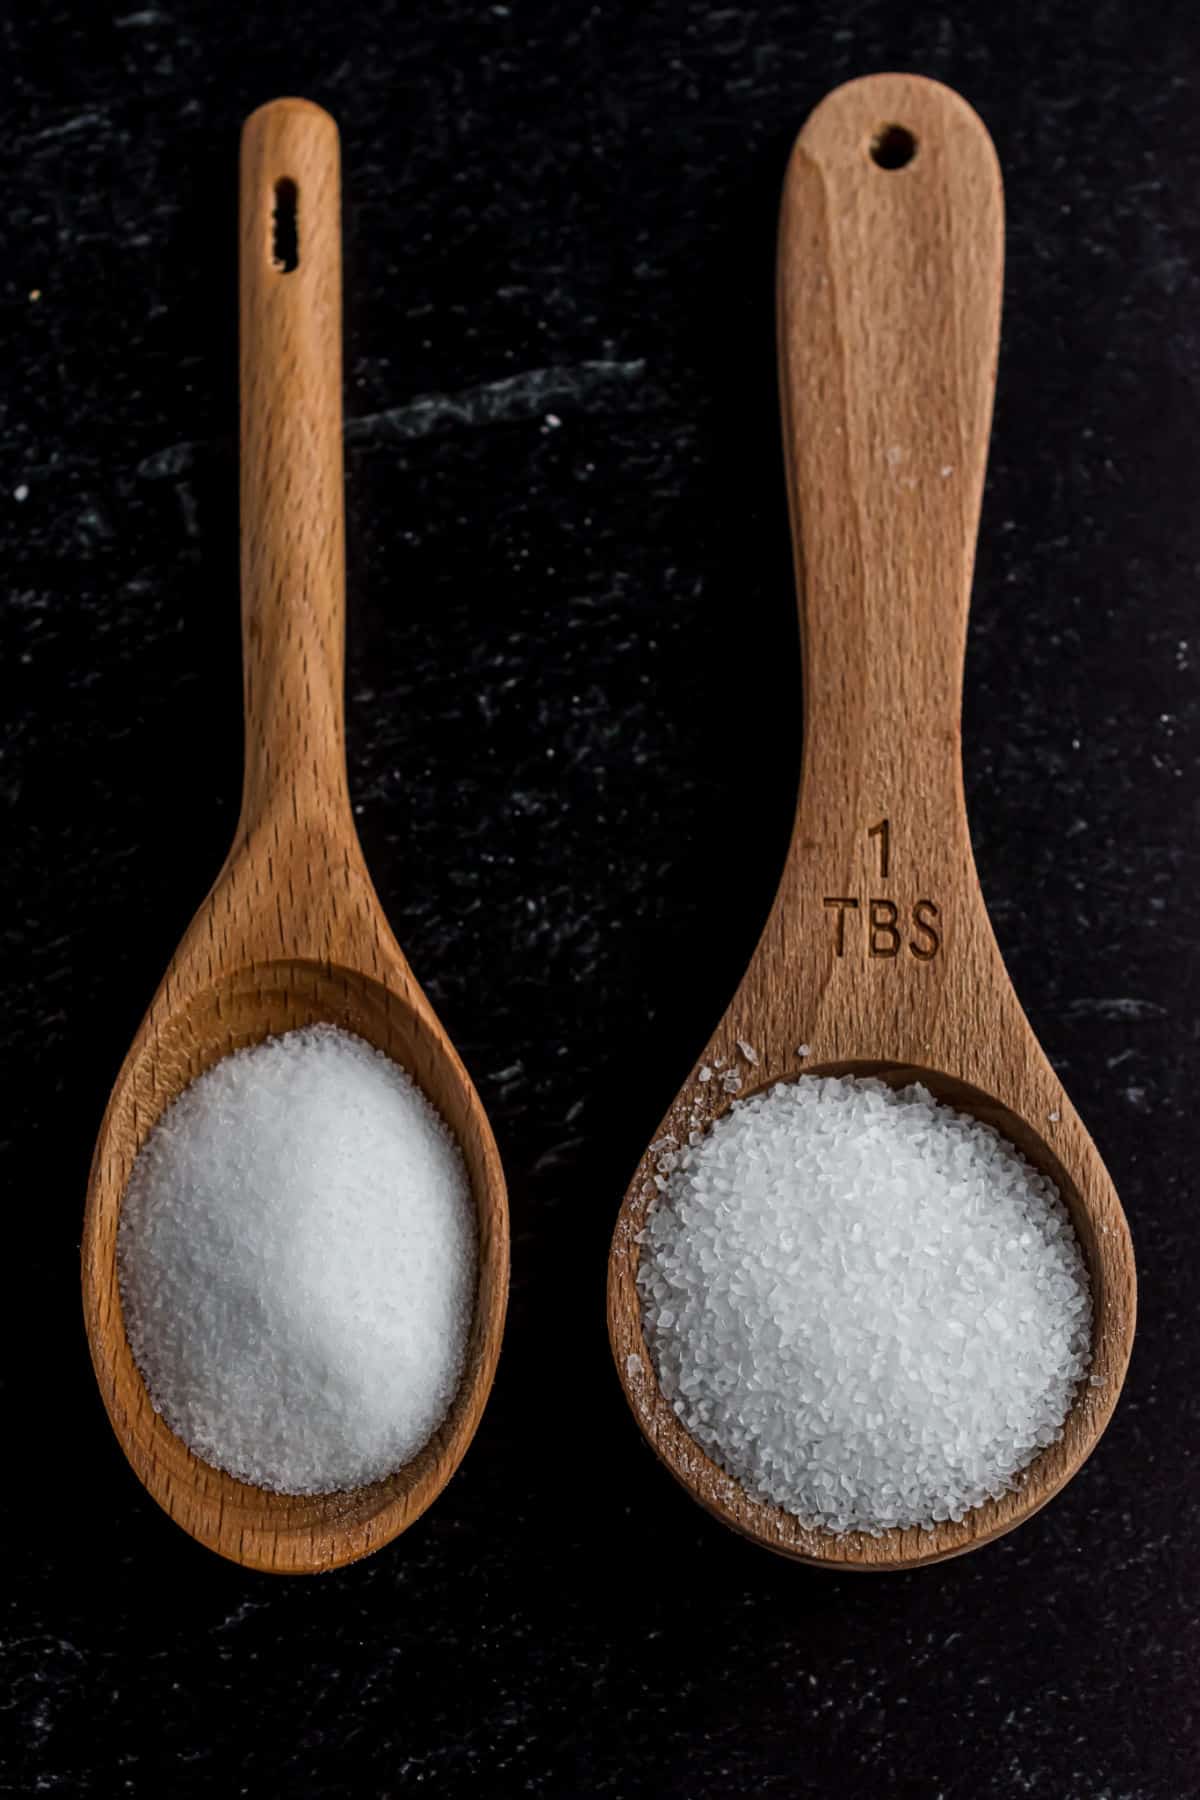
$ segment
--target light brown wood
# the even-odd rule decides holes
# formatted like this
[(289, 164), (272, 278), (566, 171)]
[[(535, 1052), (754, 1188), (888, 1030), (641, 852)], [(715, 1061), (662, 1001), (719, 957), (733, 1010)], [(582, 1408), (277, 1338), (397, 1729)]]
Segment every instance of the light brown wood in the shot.
[[(452, 1475), (475, 1432), (492, 1383), (502, 1333), (508, 1282), (508, 1220), (504, 1180), (493, 1136), (475, 1090), (388, 928), (361, 854), (348, 799), (343, 739), (344, 553), (341, 421), (341, 273), (338, 133), (330, 116), (305, 101), (280, 99), (246, 121), (241, 152), (241, 414), (242, 603), (246, 753), (242, 814), (229, 858), (174, 956), (121, 1070), (101, 1126), (90, 1177), (82, 1251), (85, 1320), (97, 1378), (116, 1436), (151, 1495), (194, 1537), (233, 1561), (271, 1572), (312, 1572), (335, 1568), (379, 1548), (418, 1518)], [(134, 1159), (159, 1115), (190, 1081), (230, 1051), (317, 1020), (335, 1023), (368, 1039), (407, 1068), (456, 1133), (467, 1160), (479, 1223), (479, 1278), (466, 1370), (449, 1417), (416, 1459), (384, 1481), (352, 1492), (297, 1498), (266, 1493), (217, 1471), (192, 1455), (154, 1410), (126, 1340), (114, 1259), (119, 1210)], [(274, 266), (272, 218), (278, 181), (295, 183), (300, 260), (289, 274)]]
[(778, 326), (783, 430), (802, 624), (804, 749), (796, 825), (777, 899), (742, 985), (654, 1138), (686, 1141), (693, 1118), (705, 1126), (733, 1103), (719, 1079), (699, 1083), (701, 1065), (741, 1074), (743, 1096), (804, 1073), (878, 1073), (894, 1084), (920, 1078), (941, 1098), (996, 1124), (1061, 1188), (1089, 1265), (1094, 1307), (1093, 1378), (1081, 1388), (1061, 1438), (1031, 1465), (1017, 1491), (934, 1530), (839, 1536), (806, 1529), (784, 1511), (751, 1498), (700, 1450), (659, 1394), (642, 1332), (636, 1290), (637, 1244), (661, 1151), (647, 1150), (623, 1201), (610, 1254), (608, 1321), (617, 1369), (640, 1427), (668, 1468), (717, 1518), (774, 1550), (818, 1565), (886, 1570), (941, 1560), (989, 1541), (1033, 1514), (1077, 1471), (1105, 1428), (1123, 1383), (1135, 1322), (1135, 1270), (1128, 1228), (1106, 1168), (1033, 1035), (1007, 977), (978, 887), (965, 812), (960, 757), (960, 701), (966, 622), (995, 382), (1003, 260), (1003, 191), (992, 143), (975, 113), (954, 92), (921, 78), (887, 75), (856, 81), (827, 96), (800, 133), (784, 185), (778, 255)]

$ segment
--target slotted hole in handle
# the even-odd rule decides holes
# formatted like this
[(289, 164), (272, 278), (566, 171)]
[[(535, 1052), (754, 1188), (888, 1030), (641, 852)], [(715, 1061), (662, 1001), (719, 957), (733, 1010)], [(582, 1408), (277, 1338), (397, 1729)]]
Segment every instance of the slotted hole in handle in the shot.
[(877, 166), (888, 171), (894, 171), (904, 167), (912, 161), (917, 151), (917, 141), (912, 132), (902, 125), (891, 123), (883, 126), (875, 133), (870, 145), (870, 156)]
[(298, 225), (298, 192), (296, 182), (287, 176), (276, 181), (272, 222), (272, 259), (274, 267), (282, 274), (291, 273), (298, 267), (300, 253)]

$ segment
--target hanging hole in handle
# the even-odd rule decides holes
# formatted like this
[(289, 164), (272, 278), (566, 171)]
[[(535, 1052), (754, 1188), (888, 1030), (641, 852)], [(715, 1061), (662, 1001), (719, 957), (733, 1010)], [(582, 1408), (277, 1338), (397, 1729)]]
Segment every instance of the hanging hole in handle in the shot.
[(282, 178), (276, 182), (272, 237), (272, 258), (274, 266), (280, 273), (291, 273), (297, 268), (299, 261), (298, 214), (298, 196), (296, 183), (291, 178)]
[(877, 131), (870, 144), (870, 157), (883, 170), (893, 171), (904, 167), (913, 160), (917, 150), (917, 140), (907, 128), (897, 124), (886, 124)]

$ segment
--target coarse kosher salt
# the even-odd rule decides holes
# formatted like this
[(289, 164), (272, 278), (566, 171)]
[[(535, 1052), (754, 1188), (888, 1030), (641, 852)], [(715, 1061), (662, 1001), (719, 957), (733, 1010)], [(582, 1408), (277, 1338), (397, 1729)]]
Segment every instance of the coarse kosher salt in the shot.
[(129, 1344), (157, 1410), (197, 1455), (247, 1482), (289, 1494), (339, 1491), (382, 1477), (409, 1461), (445, 1418), (461, 1376), (475, 1293), (476, 1219), (462, 1153), (442, 1119), (403, 1070), (364, 1041), (329, 1025), (296, 1030), (225, 1058), (191, 1084), (156, 1123), (136, 1161), (122, 1207), (118, 1240), (119, 1283)]
[(776, 1503), (809, 1525), (839, 1532), (934, 1525), (1005, 1493), (1044, 1446), (1056, 1441), (1090, 1359), (1091, 1303), (1085, 1265), (1065, 1206), (1054, 1187), (991, 1127), (935, 1101), (919, 1084), (896, 1092), (875, 1079), (801, 1077), (734, 1104), (697, 1145), (682, 1148), (643, 1229), (637, 1279), (645, 1336), (662, 1392), (694, 1439), (751, 1494)]

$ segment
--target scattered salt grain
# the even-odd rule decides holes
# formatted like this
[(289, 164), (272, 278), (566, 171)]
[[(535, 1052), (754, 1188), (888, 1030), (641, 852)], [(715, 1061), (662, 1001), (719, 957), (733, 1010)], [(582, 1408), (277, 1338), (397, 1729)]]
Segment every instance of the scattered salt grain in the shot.
[(636, 1354), (629, 1354), (626, 1358), (626, 1373), (631, 1378), (635, 1378), (641, 1375), (643, 1368), (642, 1358)]
[(477, 1226), (462, 1153), (445, 1124), (405, 1071), (365, 1042), (333, 1027), (315, 1025), (230, 1055), (192, 1083), (159, 1120), (136, 1161), (120, 1215), (118, 1269), (127, 1335), (156, 1409), (197, 1455), (247, 1482), (291, 1494), (342, 1490), (382, 1477), (409, 1461), (444, 1419), (459, 1383), (473, 1308)]
[(669, 1183), (648, 1216), (637, 1276), (644, 1330), (663, 1395), (699, 1445), (749, 1492), (833, 1533), (934, 1525), (1009, 1491), (1044, 1446), (1056, 1441), (1090, 1358), (1091, 1308), (1086, 1269), (1067, 1212), (1055, 1188), (992, 1128), (940, 1104), (919, 1084), (897, 1092), (872, 1079), (801, 1077), (734, 1104), (696, 1146), (683, 1148)]
[(797, 1049), (797, 1055), (802, 1058), (807, 1058), (811, 1053), (811, 1046), (807, 1044), (800, 1044)]
[(758, 1061), (758, 1053), (749, 1043), (744, 1040), (739, 1039), (737, 1042), (737, 1048), (745, 1059), (753, 1065), (757, 1065)]
[(711, 1081), (713, 1075), (713, 1071), (711, 1067), (707, 1065), (702, 1065), (698, 1072), (698, 1079), (700, 1083), (707, 1083)]
[(740, 1074), (732, 1070), (727, 1072), (722, 1076), (721, 1085), (726, 1092), (737, 1093), (742, 1085), (742, 1078)]
[(28, 497), (30, 491), (27, 484), (22, 483), (13, 489), (13, 499), (19, 503), (23, 503)]

